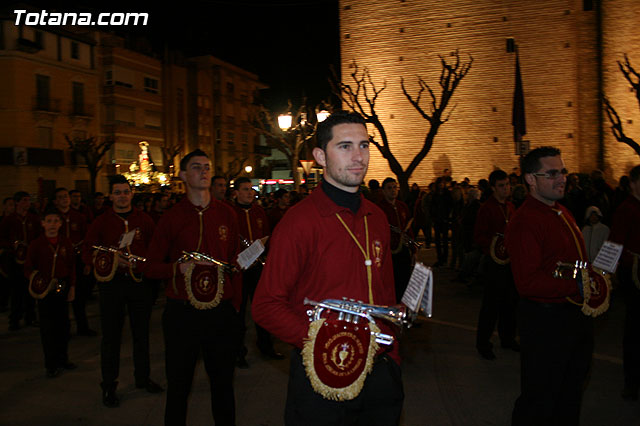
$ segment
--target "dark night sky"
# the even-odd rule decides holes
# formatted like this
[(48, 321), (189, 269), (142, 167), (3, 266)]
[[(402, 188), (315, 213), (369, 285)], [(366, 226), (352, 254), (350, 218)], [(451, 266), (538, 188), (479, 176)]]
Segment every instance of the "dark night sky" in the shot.
[(338, 0), (220, 0), (177, 1), (166, 3), (116, 0), (101, 4), (88, 0), (36, 0), (24, 2), (50, 11), (69, 12), (95, 11), (100, 12), (148, 12), (150, 16), (150, 26), (128, 27), (127, 31), (147, 37), (155, 44), (161, 44), (166, 39), (172, 47), (181, 49), (189, 54), (210, 54), (255, 73), (271, 88), (263, 92), (265, 103), (273, 109), (284, 110), (288, 98), (296, 105), (304, 95), (308, 96), (311, 106), (331, 95), (328, 81), (331, 63), (339, 71)]

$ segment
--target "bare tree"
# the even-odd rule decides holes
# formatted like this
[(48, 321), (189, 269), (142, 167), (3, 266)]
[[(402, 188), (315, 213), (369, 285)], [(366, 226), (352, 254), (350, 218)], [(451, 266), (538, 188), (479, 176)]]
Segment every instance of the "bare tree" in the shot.
[(175, 157), (179, 155), (181, 150), (182, 150), (182, 146), (178, 145), (165, 146), (161, 146), (164, 163), (168, 169), (165, 171), (169, 171), (170, 167), (174, 162)]
[[(607, 97), (603, 97), (603, 102), (605, 107), (605, 111), (611, 124), (611, 129), (613, 134), (617, 141), (629, 145), (640, 156), (640, 144), (630, 137), (626, 135), (623, 128), (622, 121), (610, 101)], [(634, 69), (629, 60), (628, 56), (625, 53), (624, 58), (624, 62), (617, 61), (620, 70), (634, 91), (640, 108), (640, 73)]]
[[(300, 184), (300, 180), (297, 170), (301, 151), (305, 144), (315, 136), (317, 121), (315, 113), (307, 104), (306, 98), (304, 98), (301, 104), (292, 115), (291, 127), (284, 130), (279, 127), (278, 122), (278, 115), (261, 105), (257, 107), (253, 121), (253, 125), (256, 130), (265, 136), (267, 144), (285, 155), (292, 171), (296, 191)], [(293, 107), (290, 100), (288, 103), (288, 111), (292, 111)]]
[(91, 136), (85, 139), (77, 138), (72, 139), (67, 135), (65, 135), (65, 139), (67, 140), (70, 150), (77, 155), (79, 155), (85, 160), (90, 176), (90, 191), (92, 194), (96, 192), (96, 182), (97, 176), (103, 165), (102, 160), (106, 152), (110, 150), (115, 141), (113, 140), (103, 140), (102, 142), (98, 142), (96, 137)]
[[(439, 55), (442, 69), (439, 80), (440, 93), (436, 93), (424, 79), (418, 77), (419, 90), (415, 97), (409, 93), (402, 77), (401, 84), (403, 93), (409, 102), (430, 125), (422, 147), (405, 169), (400, 163), (392, 151), (388, 136), (376, 110), (376, 104), (381, 94), (388, 86), (385, 80), (381, 87), (374, 84), (369, 69), (365, 67), (361, 71), (354, 60), (351, 75), (351, 84), (339, 82), (335, 73), (331, 82), (334, 92), (348, 108), (362, 115), (367, 123), (371, 123), (377, 131), (379, 139), (370, 134), (370, 141), (379, 151), (387, 161), (391, 170), (397, 176), (402, 196), (405, 199), (409, 192), (409, 179), (417, 167), (431, 149), (436, 135), (441, 125), (449, 120), (453, 107), (445, 117), (445, 112), (454, 93), (459, 84), (469, 71), (474, 60), (470, 55), (468, 63), (461, 61), (459, 51), (451, 53), (455, 58), (452, 64)], [(429, 101), (426, 107), (422, 106), (422, 96), (427, 92)]]
[(227, 182), (234, 180), (237, 176), (241, 174), (243, 170), (245, 162), (248, 160), (248, 157), (244, 157), (242, 158), (235, 158), (231, 161), (228, 162), (228, 166), (226, 170), (222, 172), (221, 176), (224, 176)]

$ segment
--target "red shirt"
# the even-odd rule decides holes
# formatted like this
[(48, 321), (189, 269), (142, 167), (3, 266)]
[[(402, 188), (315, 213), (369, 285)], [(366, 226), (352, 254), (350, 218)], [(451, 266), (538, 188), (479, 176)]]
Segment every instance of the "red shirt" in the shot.
[[(521, 297), (544, 303), (564, 303), (568, 295), (576, 300), (580, 299), (576, 280), (555, 278), (552, 275), (558, 261), (573, 263), (577, 260), (586, 260), (586, 249), (582, 234), (570, 212), (563, 206), (556, 202), (553, 206), (549, 206), (529, 195), (521, 206), (514, 214), (506, 230), (505, 243), (510, 256), (513, 275), (517, 289)], [(571, 229), (566, 224), (562, 216), (569, 222)], [(582, 254), (578, 249), (579, 244)]]
[(59, 212), (62, 217), (62, 226), (59, 234), (71, 240), (72, 244), (76, 246), (83, 241), (87, 232), (87, 220), (85, 216), (77, 211), (70, 208), (67, 213)]
[(53, 267), (54, 253), (58, 252), (55, 258), (56, 263), (53, 277), (60, 279), (67, 279), (69, 286), (75, 286), (76, 277), (75, 274), (75, 259), (73, 246), (70, 240), (61, 235), (57, 239), (57, 243), (53, 245), (44, 233), (29, 244), (27, 255), (24, 266), (24, 274), (28, 279), (35, 270), (39, 271), (46, 279), (50, 280)]
[[(155, 279), (164, 279), (170, 281), (166, 286), (166, 294), (168, 298), (188, 300), (183, 274), (179, 270), (177, 262), (182, 256), (184, 251), (190, 252), (197, 251), (211, 256), (218, 260), (234, 264), (239, 250), (238, 225), (236, 215), (232, 207), (227, 204), (212, 198), (208, 207), (203, 209), (191, 203), (188, 197), (184, 197), (180, 202), (163, 214), (154, 233), (145, 267), (145, 272), (148, 277)], [(230, 280), (225, 280), (222, 299), (231, 301), (238, 310), (242, 299), (241, 284), (241, 277), (239, 273), (234, 273)], [(202, 230), (200, 226), (200, 213), (202, 213)], [(174, 289), (174, 281), (177, 293)]]
[(513, 216), (515, 209), (512, 203), (508, 201), (501, 203), (492, 195), (481, 206), (478, 212), (474, 230), (474, 241), (482, 250), (484, 254), (489, 255), (491, 243), (494, 237), (497, 233), (504, 234), (509, 219)]
[(80, 208), (76, 209), (75, 208), (71, 206), (70, 209), (85, 216), (86, 220), (87, 223), (91, 223), (93, 221), (94, 217), (92, 212), (86, 204), (82, 204), (81, 203)]
[(288, 206), (282, 209), (276, 204), (268, 211), (268, 218), (271, 228), (271, 234), (274, 231), (276, 226), (283, 217), (289, 208)]
[(634, 195), (629, 195), (621, 205), (615, 210), (611, 232), (609, 239), (612, 241), (623, 245), (624, 249), (620, 260), (620, 264), (625, 267), (631, 267), (633, 263), (633, 258), (631, 252), (640, 255), (640, 201)]
[(37, 238), (42, 229), (40, 221), (37, 215), (27, 212), (25, 216), (20, 216), (16, 211), (3, 219), (0, 225), (0, 243), (2, 247), (13, 250), (15, 241), (20, 241), (27, 245), (36, 238)]
[[(377, 204), (384, 212), (390, 225), (394, 226), (404, 231), (408, 222), (411, 217), (408, 205), (397, 198), (393, 204), (390, 203), (383, 197)], [(390, 230), (391, 240), (391, 247), (394, 252), (399, 251), (402, 247), (401, 234)], [(412, 233), (411, 229), (407, 229), (407, 234), (411, 235)]]
[(97, 245), (118, 248), (121, 236), (125, 233), (135, 229), (136, 231), (133, 241), (130, 247), (130, 253), (139, 256), (146, 257), (148, 247), (152, 237), (154, 229), (154, 225), (153, 221), (147, 214), (142, 211), (132, 207), (130, 214), (125, 218), (119, 215), (111, 208), (101, 215), (96, 218), (91, 224), (86, 236), (82, 255), (84, 264), (92, 265), (93, 261), (93, 245)]
[(240, 235), (250, 242), (257, 240), (270, 234), (269, 222), (266, 214), (263, 208), (253, 202), (248, 209), (236, 203), (233, 207), (236, 213), (238, 221)]
[[(376, 206), (361, 195), (361, 204), (356, 214), (350, 210), (333, 203), (321, 188), (317, 188), (308, 197), (291, 207), (278, 226), (270, 240), (270, 251), (253, 300), (252, 313), (255, 321), (282, 340), (301, 349), (308, 332), (309, 318), (305, 312), (311, 307), (303, 303), (305, 297), (318, 302), (327, 299), (349, 298), (379, 305), (395, 305), (394, 279), (389, 242), (389, 225), (383, 212)], [(364, 218), (367, 218), (370, 257), (372, 261), (372, 285), (373, 301), (369, 300), (367, 270), (363, 254), (335, 214), (338, 213), (366, 251), (365, 225)], [(379, 319), (378, 324), (384, 333), (395, 334), (391, 326)], [(398, 345), (395, 341), (390, 355), (399, 362)]]

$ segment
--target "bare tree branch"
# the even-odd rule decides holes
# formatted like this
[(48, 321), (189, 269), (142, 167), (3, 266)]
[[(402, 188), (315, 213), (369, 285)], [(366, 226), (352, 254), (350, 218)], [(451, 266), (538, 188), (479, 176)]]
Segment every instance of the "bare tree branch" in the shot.
[(631, 147), (640, 156), (640, 145), (631, 138), (626, 135), (623, 128), (622, 122), (619, 116), (616, 111), (610, 103), (609, 99), (604, 96), (603, 102), (605, 106), (605, 111), (611, 124), (611, 129), (614, 136), (618, 142), (624, 143)]

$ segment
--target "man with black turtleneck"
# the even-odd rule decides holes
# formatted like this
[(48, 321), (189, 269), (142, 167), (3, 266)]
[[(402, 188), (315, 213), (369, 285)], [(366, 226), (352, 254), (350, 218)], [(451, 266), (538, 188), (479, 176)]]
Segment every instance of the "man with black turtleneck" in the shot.
[[(251, 244), (256, 240), (268, 237), (269, 233), (269, 223), (265, 212), (255, 201), (255, 193), (250, 179), (246, 177), (240, 177), (234, 181), (234, 188), (238, 194), (233, 206), (237, 216), (241, 239), (247, 244)], [(236, 365), (240, 368), (248, 368), (246, 357), (248, 351), (244, 343), (244, 339), (246, 332), (246, 325), (245, 320), (247, 303), (253, 296), (262, 271), (262, 265), (257, 261), (251, 267), (242, 272), (242, 301), (240, 309), (241, 327), (241, 346)], [(259, 350), (266, 358), (278, 360), (284, 359), (283, 355), (274, 349), (270, 334), (263, 328), (256, 324), (257, 344)]]
[[(324, 167), (324, 181), (308, 197), (289, 209), (271, 238), (269, 255), (253, 301), (252, 310), (254, 320), (282, 340), (293, 345), (285, 417), (285, 425), (365, 424), (372, 425), (393, 425), (399, 422), (404, 396), (402, 386), (397, 339), (391, 346), (381, 345), (373, 357), (372, 369), (363, 379), (362, 388), (338, 402), (330, 400), (308, 376), (313, 375), (303, 364), (301, 350), (312, 333), (304, 299), (318, 300), (347, 298), (378, 305), (393, 305), (395, 301), (393, 269), (391, 261), (389, 224), (384, 213), (374, 204), (363, 197), (359, 190), (367, 170), (369, 158), (369, 140), (364, 120), (356, 113), (337, 112), (318, 125), (317, 146), (313, 152), (316, 162)], [(339, 370), (351, 360), (346, 344), (336, 349), (340, 352)], [(394, 335), (396, 330), (379, 320), (378, 325), (383, 333)]]

